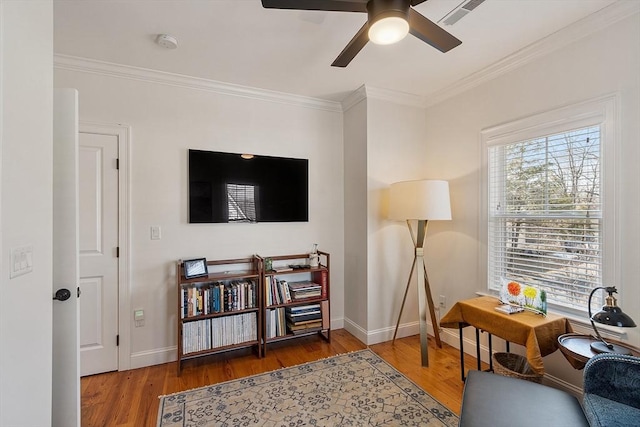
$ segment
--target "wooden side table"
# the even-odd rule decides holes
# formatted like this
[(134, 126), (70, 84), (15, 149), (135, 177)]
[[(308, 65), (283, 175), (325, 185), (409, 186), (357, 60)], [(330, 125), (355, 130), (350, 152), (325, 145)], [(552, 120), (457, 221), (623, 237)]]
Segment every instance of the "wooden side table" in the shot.
[[(598, 354), (591, 349), (591, 343), (598, 341), (594, 336), (571, 333), (558, 336), (558, 341), (559, 349), (574, 369), (582, 370), (589, 359), (597, 354)], [(640, 352), (639, 350), (624, 344), (618, 341), (610, 340), (606, 340), (617, 345), (625, 348), (631, 351), (634, 356), (640, 357)]]
[(495, 307), (501, 304), (496, 297), (484, 296), (466, 300), (458, 301), (441, 320), (440, 325), (446, 328), (459, 328), (460, 337), (461, 376), (464, 382), (464, 357), (462, 329), (468, 326), (473, 326), (476, 330), (476, 347), (478, 366), (480, 366), (480, 355), (479, 330), (489, 333), (489, 352), (492, 353), (491, 342), (491, 335), (497, 336), (508, 342), (519, 344), (526, 348), (526, 357), (533, 371), (539, 374), (545, 373), (542, 358), (558, 349), (557, 337), (573, 331), (567, 319), (561, 316), (550, 314), (543, 316), (527, 311), (509, 315), (496, 311)]

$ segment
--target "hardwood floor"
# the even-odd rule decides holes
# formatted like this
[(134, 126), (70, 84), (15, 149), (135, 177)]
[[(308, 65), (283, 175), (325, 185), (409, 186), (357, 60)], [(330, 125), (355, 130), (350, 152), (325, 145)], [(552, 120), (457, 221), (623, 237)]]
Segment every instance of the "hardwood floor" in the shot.
[[(81, 378), (81, 397), (82, 427), (103, 426), (155, 426), (159, 401), (158, 396), (274, 370), (365, 348), (363, 344), (345, 330), (332, 330), (331, 343), (326, 342), (317, 336), (273, 344), (268, 347), (267, 356), (260, 360), (249, 350), (230, 352), (190, 361), (183, 364), (182, 374), (178, 378), (176, 362), (127, 371), (101, 374)], [(433, 339), (429, 339), (429, 368), (420, 367), (420, 350), (419, 335), (395, 340), (395, 346), (388, 342), (369, 346), (372, 350), (454, 412), (459, 415), (463, 385), (460, 378), (459, 357), (458, 350), (444, 343), (442, 350), (436, 347)], [(475, 369), (476, 361), (472, 356), (465, 356), (466, 369)]]

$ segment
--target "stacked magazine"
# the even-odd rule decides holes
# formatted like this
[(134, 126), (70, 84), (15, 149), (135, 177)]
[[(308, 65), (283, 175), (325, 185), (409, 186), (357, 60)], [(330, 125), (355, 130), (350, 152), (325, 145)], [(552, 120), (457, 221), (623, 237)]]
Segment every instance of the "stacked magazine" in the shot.
[(301, 306), (287, 307), (286, 310), (287, 328), (295, 335), (308, 332), (322, 330), (322, 316), (320, 304), (310, 304)]

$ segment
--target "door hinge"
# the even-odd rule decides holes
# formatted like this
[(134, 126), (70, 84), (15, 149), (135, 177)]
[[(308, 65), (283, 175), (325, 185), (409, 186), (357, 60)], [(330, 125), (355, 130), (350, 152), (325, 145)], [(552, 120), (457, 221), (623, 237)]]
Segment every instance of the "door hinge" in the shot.
[(117, 158), (116, 161), (116, 169), (119, 170), (119, 158)]
[(120, 253), (119, 248), (118, 246), (116, 249), (116, 257), (119, 258)]
[(119, 335), (117, 335), (116, 338), (116, 346), (119, 346)]

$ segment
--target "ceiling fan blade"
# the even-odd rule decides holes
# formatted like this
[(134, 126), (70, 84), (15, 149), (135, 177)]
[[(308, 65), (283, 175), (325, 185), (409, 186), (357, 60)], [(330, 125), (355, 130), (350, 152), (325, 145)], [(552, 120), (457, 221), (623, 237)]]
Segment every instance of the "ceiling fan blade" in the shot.
[(463, 43), (458, 39), (419, 13), (412, 9), (409, 9), (409, 17), (410, 33), (444, 53)]
[(365, 23), (364, 25), (358, 32), (351, 40), (348, 44), (338, 56), (331, 65), (337, 67), (346, 67), (351, 61), (367, 43), (369, 39), (368, 36), (368, 23)]
[(262, 4), (264, 8), (288, 9), (303, 10), (341, 11), (348, 12), (367, 12), (367, 0), (262, 0)]
[(426, 1), (427, 0), (411, 0), (410, 4), (412, 5), (410, 6), (416, 6)]

